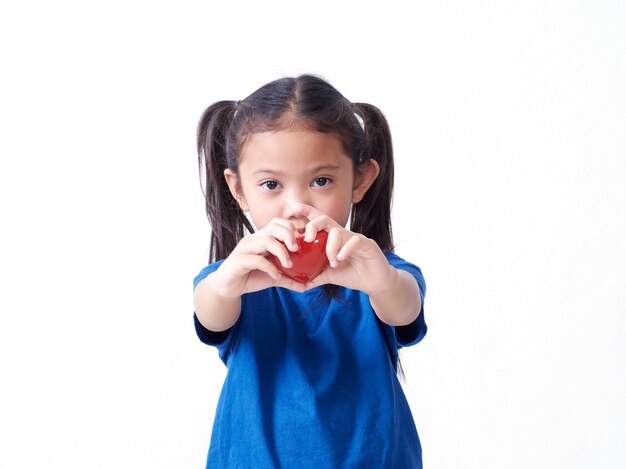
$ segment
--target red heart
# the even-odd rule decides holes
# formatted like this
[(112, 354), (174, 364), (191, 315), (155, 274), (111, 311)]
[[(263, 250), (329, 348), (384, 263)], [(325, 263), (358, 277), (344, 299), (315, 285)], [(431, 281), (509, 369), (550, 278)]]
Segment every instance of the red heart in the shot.
[(270, 254), (269, 258), (274, 265), (285, 275), (290, 278), (301, 283), (307, 283), (319, 275), (328, 266), (328, 259), (326, 253), (326, 246), (328, 235), (327, 231), (319, 231), (315, 240), (311, 243), (305, 242), (303, 237), (297, 238), (298, 248), (298, 252), (289, 252), (292, 263), (292, 268), (285, 268), (277, 257)]

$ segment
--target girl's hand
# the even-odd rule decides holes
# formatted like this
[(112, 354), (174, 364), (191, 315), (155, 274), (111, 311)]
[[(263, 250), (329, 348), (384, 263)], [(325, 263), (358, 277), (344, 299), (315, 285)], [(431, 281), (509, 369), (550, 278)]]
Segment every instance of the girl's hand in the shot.
[(298, 212), (311, 220), (306, 226), (304, 241), (310, 242), (314, 240), (318, 231), (325, 230), (329, 232), (326, 248), (326, 252), (330, 266), (317, 277), (306, 285), (307, 289), (326, 284), (334, 284), (361, 291), (371, 296), (376, 295), (387, 290), (393, 280), (394, 269), (389, 264), (383, 253), (375, 241), (364, 236), (350, 231), (339, 225), (331, 218), (313, 207), (303, 204), (298, 204)]
[(287, 220), (275, 218), (264, 228), (243, 238), (228, 257), (213, 274), (213, 286), (217, 294), (225, 298), (235, 298), (247, 293), (257, 291), (275, 286), (285, 287), (300, 292), (305, 290), (305, 286), (283, 275), (272, 263), (268, 258), (268, 254), (273, 254), (279, 259), (282, 265), (288, 268), (291, 264), (289, 250), (295, 252), (298, 248), (296, 239), (298, 231), (293, 223)]

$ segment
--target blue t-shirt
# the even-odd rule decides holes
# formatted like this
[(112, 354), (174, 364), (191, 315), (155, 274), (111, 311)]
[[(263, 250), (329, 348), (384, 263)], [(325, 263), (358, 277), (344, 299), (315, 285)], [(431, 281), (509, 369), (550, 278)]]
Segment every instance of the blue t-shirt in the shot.
[[(272, 288), (244, 295), (242, 299), (242, 311), (237, 323), (228, 331), (217, 333), (205, 329), (194, 315), (197, 334), (201, 341), (217, 347), (221, 358), (228, 368), (216, 412), (206, 468), (422, 468), (421, 446), (411, 412), (397, 376), (398, 348), (419, 342), (427, 332), (423, 310), (413, 324), (401, 327), (387, 326), (377, 318), (366, 294), (341, 287), (330, 299), (322, 286), (303, 293), (281, 288)], [(419, 284), (423, 302), (425, 284), (420, 269), (392, 253), (385, 253), (390, 265), (410, 272)], [(194, 281), (194, 286), (220, 266), (220, 261), (203, 269)]]

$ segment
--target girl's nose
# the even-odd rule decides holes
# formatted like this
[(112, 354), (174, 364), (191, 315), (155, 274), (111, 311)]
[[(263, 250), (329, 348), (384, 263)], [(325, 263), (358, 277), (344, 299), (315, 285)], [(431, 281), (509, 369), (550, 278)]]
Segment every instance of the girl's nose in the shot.
[(296, 219), (305, 218), (300, 212), (297, 208), (297, 203), (307, 203), (303, 201), (296, 201), (285, 204), (283, 212), (283, 219)]
[(302, 190), (292, 190), (285, 194), (286, 196), (284, 200), (283, 217), (286, 219), (296, 218), (295, 219), (305, 218), (297, 208), (298, 204), (305, 204), (310, 205), (310, 201), (311, 202), (307, 196), (306, 191)]

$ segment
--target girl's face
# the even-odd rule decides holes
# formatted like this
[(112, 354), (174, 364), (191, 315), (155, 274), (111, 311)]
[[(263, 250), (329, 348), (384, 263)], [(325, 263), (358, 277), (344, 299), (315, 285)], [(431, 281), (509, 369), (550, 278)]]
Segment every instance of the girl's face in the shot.
[(328, 215), (341, 226), (346, 226), (350, 216), (351, 204), (359, 202), (378, 174), (378, 164), (371, 159), (356, 173), (352, 161), (344, 152), (337, 136), (309, 130), (282, 130), (270, 132), (249, 134), (240, 156), (238, 174), (228, 169), (224, 173), (230, 189), (243, 211), (249, 211), (256, 229), (264, 228), (274, 217), (293, 221), (296, 227), (303, 227), (309, 221), (296, 213), (295, 207), (296, 203), (303, 203), (314, 207)]

